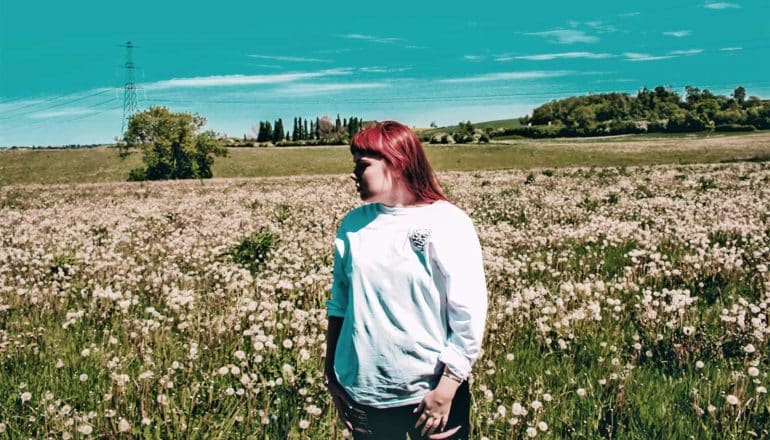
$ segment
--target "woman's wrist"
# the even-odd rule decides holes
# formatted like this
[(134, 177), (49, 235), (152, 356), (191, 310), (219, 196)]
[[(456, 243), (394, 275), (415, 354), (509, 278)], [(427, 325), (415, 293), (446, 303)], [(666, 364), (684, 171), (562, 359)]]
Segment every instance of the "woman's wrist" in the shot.
[(445, 367), (443, 372), (441, 376), (446, 377), (458, 383), (458, 384), (462, 384), (463, 380), (460, 376), (457, 375), (447, 368)]
[(434, 391), (443, 397), (447, 399), (452, 400), (454, 397), (460, 384), (454, 380), (442, 375), (437, 386)]

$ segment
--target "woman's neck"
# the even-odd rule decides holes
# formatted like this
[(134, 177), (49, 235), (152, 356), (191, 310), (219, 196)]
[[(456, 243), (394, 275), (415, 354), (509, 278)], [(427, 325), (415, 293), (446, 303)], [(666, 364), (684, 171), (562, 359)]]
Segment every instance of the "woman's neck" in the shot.
[(403, 181), (399, 181), (393, 188), (384, 199), (380, 201), (383, 204), (390, 207), (400, 208), (425, 204), (419, 202), (417, 198), (406, 185)]

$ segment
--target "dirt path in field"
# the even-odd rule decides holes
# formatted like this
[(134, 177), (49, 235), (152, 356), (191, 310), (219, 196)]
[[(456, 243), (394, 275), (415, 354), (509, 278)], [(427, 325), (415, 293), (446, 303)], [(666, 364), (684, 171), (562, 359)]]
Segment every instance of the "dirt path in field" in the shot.
[(662, 150), (675, 151), (701, 150), (705, 149), (753, 151), (766, 151), (770, 154), (770, 131), (738, 135), (732, 134), (714, 134), (706, 136), (701, 134), (685, 135), (674, 137), (661, 137), (626, 135), (609, 137), (532, 140), (506, 140), (494, 142), (507, 144), (533, 146), (539, 147), (570, 148), (600, 151), (627, 152), (638, 152)]

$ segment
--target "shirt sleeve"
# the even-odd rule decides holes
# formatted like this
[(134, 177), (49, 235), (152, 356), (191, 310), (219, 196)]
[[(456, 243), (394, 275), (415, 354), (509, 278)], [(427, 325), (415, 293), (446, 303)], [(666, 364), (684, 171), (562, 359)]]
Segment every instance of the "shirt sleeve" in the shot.
[(349, 295), (349, 281), (345, 271), (344, 262), (346, 251), (344, 232), (341, 226), (334, 241), (333, 283), (331, 289), (331, 298), (326, 302), (327, 310), (327, 317), (345, 317)]
[(453, 373), (464, 379), (468, 377), (473, 364), (480, 354), (487, 312), (487, 290), (480, 243), (472, 222), (466, 215), (461, 220), (444, 239), (435, 244), (437, 263), (445, 278), (446, 300), (446, 314), (448, 326), (448, 340), (438, 359)]

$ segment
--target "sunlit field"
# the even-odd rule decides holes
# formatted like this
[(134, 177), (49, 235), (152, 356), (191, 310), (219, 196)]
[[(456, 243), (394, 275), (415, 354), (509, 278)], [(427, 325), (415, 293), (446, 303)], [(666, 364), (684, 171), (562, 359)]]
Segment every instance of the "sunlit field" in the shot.
[[(332, 242), (340, 217), (358, 202), (346, 176), (333, 176), (2, 187), (0, 200), (0, 437), (17, 438), (340, 438), (344, 435), (322, 382), (326, 301), (331, 283)], [(733, 163), (720, 165), (652, 166), (637, 168), (560, 168), (555, 170), (460, 172), (439, 175), (451, 199), (474, 218), (484, 250), (490, 305), (484, 351), (473, 372), (473, 438), (768, 438), (770, 431), (768, 312), (770, 304), (770, 163)]]

